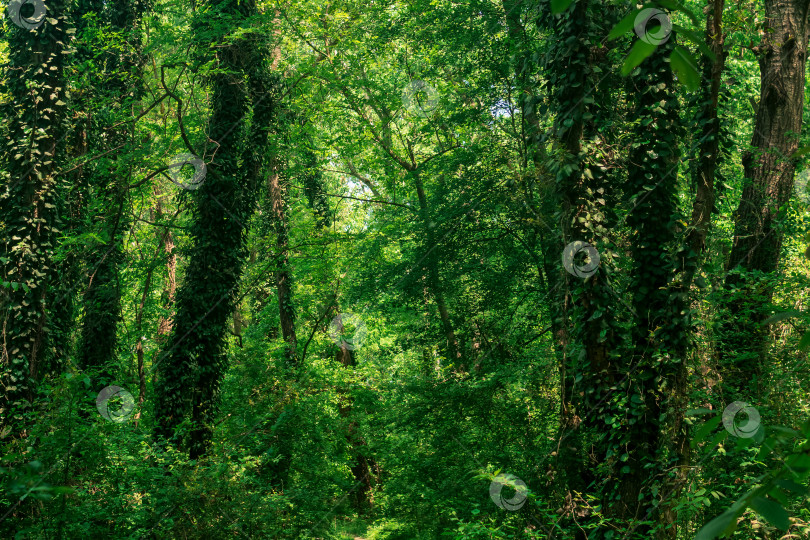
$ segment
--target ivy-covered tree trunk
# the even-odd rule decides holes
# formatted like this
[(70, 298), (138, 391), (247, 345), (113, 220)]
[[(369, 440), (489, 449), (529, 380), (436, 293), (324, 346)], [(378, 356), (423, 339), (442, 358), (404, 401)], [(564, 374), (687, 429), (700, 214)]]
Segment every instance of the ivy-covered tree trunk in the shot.
[[(217, 151), (202, 152), (202, 156), (215, 155), (208, 165), (205, 181), (194, 193), (193, 222), (189, 230), (192, 241), (185, 278), (177, 293), (177, 311), (168, 354), (158, 365), (159, 375), (156, 391), (155, 432), (159, 439), (185, 442), (193, 460), (205, 453), (213, 430), (212, 420), (216, 412), (220, 385), (226, 364), (225, 340), (246, 253), (246, 225), (253, 211), (275, 99), (266, 78), (268, 57), (259, 34), (245, 33), (236, 38), (229, 36), (257, 11), (255, 3), (237, 0), (210, 0), (198, 13), (194, 26), (202, 46), (211, 52), (217, 68), (209, 77), (212, 91), (209, 136)], [(191, 430), (188, 440), (180, 441), (176, 430), (182, 421), (190, 416)]]
[(65, 68), (71, 32), (64, 0), (52, 0), (47, 3), (47, 13), (38, 28), (24, 29), (7, 21), (8, 63), (6, 67), (4, 91), (9, 98), (3, 105), (2, 117), (7, 121), (3, 186), (0, 201), (4, 242), (0, 254), (4, 300), (0, 362), (0, 417), (3, 423), (21, 426), (22, 416), (32, 399), (49, 328), (47, 314), (52, 296), (50, 292), (54, 270), (53, 256), (58, 236), (59, 218), (56, 214), (56, 167), (59, 162), (66, 109)]
[[(90, 189), (95, 190), (101, 213), (95, 217), (98, 234), (104, 241), (90, 250), (87, 260), (89, 280), (84, 296), (84, 312), (80, 343), (78, 349), (78, 363), (81, 368), (97, 371), (101, 380), (94, 385), (98, 391), (110, 383), (115, 374), (117, 351), (117, 327), (121, 317), (119, 267), (124, 257), (123, 239), (129, 225), (126, 206), (130, 174), (127, 165), (107, 156), (93, 164), (86, 172)], [(120, 153), (133, 136), (133, 126), (126, 124), (114, 128), (109, 126), (121, 122), (121, 117), (131, 115), (134, 104), (138, 102), (143, 92), (142, 73), (143, 61), (138, 28), (144, 7), (140, 0), (125, 0), (106, 6), (98, 2), (90, 2), (85, 12), (78, 15), (95, 15), (100, 22), (109, 21), (111, 31), (124, 36), (121, 47), (113, 47), (101, 58), (103, 62), (95, 78), (91, 99), (106, 105), (97, 115), (91, 134), (94, 143), (92, 150), (102, 155)], [(82, 47), (83, 60), (94, 60), (97, 55), (91, 46)]]
[(563, 245), (557, 255), (557, 268), (565, 267), (562, 276), (561, 311), (570, 317), (561, 371), (561, 415), (558, 436), (558, 468), (564, 472), (563, 484), (566, 495), (567, 510), (581, 518), (584, 511), (574, 499), (574, 494), (592, 492), (599, 477), (598, 464), (592, 457), (606, 454), (601, 434), (610, 404), (606, 401), (614, 376), (614, 356), (621, 339), (615, 297), (608, 280), (612, 265), (609, 226), (614, 223), (613, 210), (607, 207), (608, 178), (599, 159), (599, 149), (593, 142), (598, 136), (596, 125), (605, 114), (600, 99), (595, 98), (594, 62), (599, 62), (596, 32), (590, 22), (593, 15), (588, 0), (578, 0), (566, 11), (551, 21), (551, 28), (559, 43), (548, 62), (548, 84), (556, 114), (554, 125), (558, 160), (555, 164), (556, 199), (560, 201), (559, 219)]
[[(760, 93), (750, 151), (743, 156), (745, 184), (736, 217), (733, 245), (727, 267), (731, 271), (726, 280), (726, 287), (733, 296), (729, 303), (727, 321), (722, 330), (722, 342), (718, 352), (729, 399), (750, 400), (758, 394), (762, 363), (768, 338), (767, 326), (763, 324), (773, 292), (772, 286), (763, 279), (777, 270), (782, 246), (782, 234), (780, 220), (784, 218), (783, 208), (792, 195), (795, 169), (793, 155), (799, 147), (805, 92), (805, 75), (808, 47), (808, 15), (810, 0), (765, 0), (765, 26), (762, 43), (755, 51), (759, 61), (761, 82)], [(753, 395), (746, 391), (754, 382)]]
[(678, 386), (684, 375), (687, 317), (683, 295), (672, 283), (677, 268), (676, 245), (677, 222), (681, 220), (676, 199), (681, 128), (673, 75), (668, 59), (675, 46), (675, 35), (671, 35), (665, 43), (661, 43), (630, 80), (629, 92), (636, 103), (633, 142), (630, 152), (627, 191), (631, 201), (627, 222), (631, 232), (630, 246), (633, 262), (630, 287), (634, 319), (628, 353), (622, 356), (620, 394), (627, 396), (624, 411), (614, 419), (613, 444), (614, 464), (618, 477), (617, 498), (608, 504), (610, 514), (631, 523), (639, 535), (651, 535), (652, 527), (646, 524), (659, 519), (656, 494), (666, 479), (655, 472), (665, 470), (662, 434), (667, 415), (684, 415), (675, 406), (681, 403)]
[[(709, 83), (700, 91), (699, 113), (693, 123), (698, 127), (697, 156), (694, 173), (696, 181), (696, 192), (692, 207), (691, 221), (684, 240), (682, 252), (676, 256), (678, 269), (681, 273), (680, 282), (674, 284), (673, 294), (681, 295), (678, 303), (684, 305), (687, 319), (683, 323), (685, 330), (691, 333), (693, 298), (690, 293), (694, 279), (700, 268), (707, 247), (706, 242), (711, 226), (711, 216), (716, 210), (715, 202), (716, 198), (715, 186), (721, 161), (721, 141), (724, 136), (719, 111), (722, 79), (727, 53), (724, 49), (725, 36), (723, 32), (722, 17), (725, 0), (708, 0), (706, 8), (705, 41), (716, 58), (704, 57), (702, 69), (704, 81)], [(672, 454), (673, 475), (666, 484), (665, 491), (667, 496), (661, 505), (659, 522), (664, 526), (658, 537), (674, 540), (677, 536), (677, 519), (676, 502), (687, 482), (691, 457), (688, 428), (683, 415), (687, 405), (689, 385), (685, 365), (679, 367), (670, 395), (671, 411), (667, 418), (666, 435)], [(674, 351), (674, 357), (686, 360), (689, 353), (688, 343), (685, 338), (678, 349)]]

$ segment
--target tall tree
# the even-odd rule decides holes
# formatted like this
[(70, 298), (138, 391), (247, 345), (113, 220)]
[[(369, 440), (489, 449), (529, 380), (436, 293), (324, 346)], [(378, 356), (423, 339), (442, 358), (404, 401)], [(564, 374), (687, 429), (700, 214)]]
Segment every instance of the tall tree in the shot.
[(269, 67), (265, 33), (256, 30), (239, 32), (257, 12), (255, 2), (235, 0), (212, 0), (201, 5), (195, 16), (194, 31), (205, 60), (212, 60), (217, 68), (208, 75), (211, 86), (211, 111), (208, 138), (216, 147), (215, 153), (209, 145), (200, 155), (213, 155), (203, 184), (193, 194), (193, 222), (190, 228), (191, 245), (184, 281), (178, 289), (174, 329), (166, 356), (159, 362), (155, 409), (155, 432), (158, 438), (180, 442), (177, 429), (184, 419), (191, 419), (192, 429), (186, 445), (193, 459), (205, 453), (212, 433), (212, 418), (216, 412), (220, 385), (226, 363), (225, 340), (246, 253), (245, 241), (246, 225), (253, 211), (261, 176), (265, 166), (264, 155), (277, 97), (268, 75)]
[[(733, 244), (727, 266), (726, 289), (738, 290), (729, 303), (729, 315), (722, 331), (722, 344), (718, 350), (730, 399), (752, 399), (746, 390), (761, 391), (759, 380), (768, 341), (767, 325), (763, 324), (773, 293), (773, 285), (760, 279), (776, 272), (782, 248), (784, 208), (792, 193), (796, 163), (793, 155), (799, 147), (805, 92), (805, 76), (810, 28), (808, 21), (809, 0), (764, 0), (765, 18), (761, 44), (753, 48), (760, 66), (760, 92), (750, 149), (743, 157), (745, 183), (736, 216)], [(758, 386), (750, 389), (751, 382)]]
[(612, 514), (634, 523), (634, 527), (642, 535), (652, 534), (649, 522), (660, 518), (655, 494), (665, 480), (660, 474), (651, 478), (649, 472), (670, 458), (662, 433), (668, 415), (684, 414), (674, 409), (683, 402), (677, 400), (677, 387), (685, 372), (685, 361), (687, 317), (683, 295), (672, 283), (677, 267), (677, 223), (682, 219), (677, 203), (679, 146), (683, 131), (680, 123), (678, 99), (669, 58), (675, 48), (676, 36), (672, 34), (644, 61), (629, 82), (629, 92), (636, 104), (633, 137), (628, 160), (633, 166), (629, 168), (626, 192), (630, 195), (631, 206), (626, 221), (630, 229), (630, 250), (633, 259), (629, 289), (631, 294), (634, 319), (627, 351), (620, 367), (622, 393), (628, 396), (624, 418), (613, 434), (614, 449), (621, 451), (621, 459), (616, 464), (618, 498), (610, 506)]
[(289, 259), (288, 182), (285, 174), (280, 171), (281, 166), (278, 158), (273, 158), (272, 172), (269, 176), (267, 188), (270, 206), (270, 217), (276, 237), (277, 255), (279, 259), (278, 268), (274, 273), (279, 307), (279, 313), (282, 336), (285, 343), (285, 354), (287, 365), (294, 365), (297, 361), (297, 340), (295, 324), (295, 308), (293, 304), (292, 274)]
[[(13, 19), (20, 23), (7, 22), (8, 55), (4, 92), (12, 98), (3, 103), (2, 117), (8, 122), (3, 157), (3, 187), (0, 198), (4, 242), (0, 254), (3, 287), (2, 366), (0, 398), (0, 417), (6, 423), (21, 421), (23, 412), (30, 404), (40, 369), (49, 328), (48, 313), (54, 269), (53, 255), (58, 236), (59, 218), (56, 214), (56, 169), (61, 160), (63, 124), (66, 113), (66, 94), (65, 67), (69, 52), (69, 40), (73, 31), (67, 15), (67, 1), (53, 0), (47, 3), (37, 2), (33, 15), (19, 13), (21, 3), (12, 4), (18, 11)], [(36, 11), (41, 6), (46, 12)]]
[[(87, 258), (89, 281), (83, 297), (84, 313), (78, 352), (78, 363), (84, 369), (98, 370), (101, 380), (97, 385), (98, 389), (108, 384), (113, 377), (117, 354), (117, 329), (121, 314), (121, 297), (119, 269), (124, 257), (124, 236), (129, 228), (127, 202), (128, 187), (131, 182), (131, 167), (125, 160), (114, 157), (125, 155), (124, 147), (132, 142), (135, 124), (122, 119), (133, 114), (133, 109), (143, 95), (142, 71), (144, 62), (140, 42), (140, 21), (146, 5), (142, 0), (126, 0), (109, 4), (95, 1), (80, 2), (78, 16), (108, 27), (110, 37), (121, 40), (98, 55), (89, 42), (81, 48), (79, 61), (100, 64), (90, 78), (91, 89), (85, 97), (88, 103), (103, 103), (103, 107), (96, 111), (97, 118), (90, 118), (91, 152), (104, 156), (86, 168), (87, 182), (99, 207), (95, 219), (98, 235), (103, 241), (90, 249)], [(94, 28), (82, 23), (83, 37), (88, 40)]]

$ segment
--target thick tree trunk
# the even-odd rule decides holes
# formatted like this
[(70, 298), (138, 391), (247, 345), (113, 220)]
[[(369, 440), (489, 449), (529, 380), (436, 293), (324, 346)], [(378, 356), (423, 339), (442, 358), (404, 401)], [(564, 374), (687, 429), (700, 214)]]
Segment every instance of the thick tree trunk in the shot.
[[(260, 37), (243, 34), (233, 40), (227, 37), (237, 24), (256, 13), (256, 3), (237, 0), (210, 0), (207, 11), (196, 18), (193, 26), (203, 39), (214, 41), (217, 69), (210, 76), (212, 92), (209, 138), (216, 146), (216, 152), (201, 152), (202, 156), (214, 155), (202, 184), (194, 193), (194, 218), (190, 231), (192, 242), (185, 278), (177, 293), (177, 309), (169, 352), (158, 365), (160, 375), (156, 387), (155, 434), (158, 439), (185, 442), (191, 458), (196, 459), (207, 451), (213, 431), (213, 418), (217, 411), (220, 385), (226, 365), (225, 337), (235, 304), (238, 286), (246, 253), (246, 226), (253, 211), (269, 132), (273, 125), (275, 98), (273, 85), (268, 82), (269, 53), (255, 44), (263, 42)], [(178, 441), (176, 428), (190, 414), (192, 426), (188, 441)], [(211, 21), (214, 16), (224, 17), (235, 24), (230, 28), (216, 26), (212, 35)], [(247, 120), (252, 111), (253, 123)]]
[[(732, 271), (739, 267), (742, 271), (770, 274), (777, 270), (782, 244), (781, 220), (784, 216), (781, 210), (792, 194), (796, 162), (791, 158), (798, 148), (802, 124), (808, 39), (808, 0), (765, 0), (765, 27), (762, 43), (755, 51), (758, 55), (761, 77), (760, 97), (751, 144), (754, 150), (743, 155), (745, 184), (736, 216), (733, 246), (727, 268)], [(723, 342), (719, 352), (724, 381), (731, 399), (754, 399), (754, 395), (745, 391), (753, 380), (758, 382), (767, 342), (767, 329), (762, 323), (767, 316), (765, 312), (773, 292), (769, 284), (758, 285), (755, 278), (732, 273), (726, 279), (726, 286), (745, 290), (745, 297), (739, 293), (730, 301), (728, 322), (723, 330)]]
[[(582, 276), (573, 276), (570, 271), (561, 272), (564, 248), (574, 241), (586, 242), (594, 249), (611, 243), (608, 231), (613, 218), (605, 203), (605, 195), (608, 179), (601, 164), (591, 157), (593, 151), (589, 146), (583, 147), (583, 137), (587, 132), (589, 141), (599, 136), (596, 127), (605, 114), (605, 105), (596, 99), (586, 99), (595, 91), (592, 66), (602, 62), (599, 48), (591, 45), (594, 41), (591, 9), (587, 0), (578, 0), (560, 18), (552, 17), (548, 23), (561, 47), (547, 64), (550, 96), (556, 112), (554, 126), (559, 160), (555, 165), (554, 201), (559, 201), (559, 208), (553, 208), (544, 196), (547, 215), (557, 210), (561, 237), (547, 239), (548, 250), (556, 243), (555, 252), (544, 254), (553, 261), (556, 275), (547, 270), (549, 284), (558, 283), (555, 333), (560, 347), (560, 394), (561, 404), (556, 463), (566, 500), (565, 511), (571, 519), (582, 520), (587, 511), (579, 504), (576, 493), (593, 493), (598, 487), (595, 465), (606, 453), (605, 444), (597, 434), (604, 426), (602, 413), (614, 373), (611, 358), (620, 339), (614, 297), (603, 268), (611, 264), (610, 260), (600, 255), (599, 265)], [(576, 267), (584, 264), (579, 260), (570, 262)]]
[(637, 105), (634, 115), (642, 121), (634, 128), (633, 139), (645, 143), (632, 145), (629, 157), (628, 192), (633, 198), (633, 206), (626, 220), (631, 231), (630, 248), (633, 258), (630, 286), (634, 319), (628, 353), (623, 356), (621, 392), (629, 397), (626, 411), (618, 412), (624, 419), (614, 435), (613, 447), (624, 455), (615, 462), (619, 500), (610, 505), (610, 514), (630, 523), (639, 535), (652, 535), (651, 528), (636, 522), (661, 521), (656, 493), (671, 480), (660, 474), (650, 475), (651, 471), (667, 470), (670, 464), (664, 462), (662, 413), (668, 418), (683, 417), (682, 402), (677, 394), (679, 382), (683, 382), (688, 320), (685, 298), (677, 283), (671, 283), (678, 266), (678, 257), (663, 250), (676, 243), (677, 224), (681, 219), (677, 202), (679, 145), (683, 130), (680, 124), (678, 99), (668, 58), (676, 44), (676, 35), (671, 35), (640, 67), (640, 73), (630, 79), (630, 91)]
[(0, 214), (3, 220), (2, 272), (5, 290), (5, 311), (0, 353), (0, 417), (4, 425), (13, 423), (22, 428), (24, 411), (29, 407), (34, 394), (34, 382), (30, 377), (39, 371), (50, 289), (53, 273), (53, 255), (57, 240), (56, 189), (55, 167), (59, 160), (61, 123), (65, 115), (67, 97), (64, 67), (70, 40), (65, 0), (50, 0), (47, 6), (47, 17), (35, 30), (7, 24), (8, 60), (4, 91), (10, 98), (4, 106), (3, 116), (8, 122), (6, 145), (3, 154), (6, 158), (5, 170), (9, 172), (9, 179), (0, 196)]

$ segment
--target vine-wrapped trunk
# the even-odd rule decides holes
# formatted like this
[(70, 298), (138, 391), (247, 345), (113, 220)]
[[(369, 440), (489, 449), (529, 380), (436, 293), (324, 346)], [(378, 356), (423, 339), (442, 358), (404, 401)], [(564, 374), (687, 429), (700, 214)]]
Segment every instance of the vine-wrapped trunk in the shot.
[(65, 63), (69, 45), (69, 25), (65, 0), (52, 0), (47, 3), (47, 17), (36, 29), (24, 29), (9, 23), (5, 92), (9, 97), (1, 117), (8, 119), (7, 139), (3, 154), (6, 158), (5, 168), (10, 173), (0, 195), (0, 209), (4, 241), (0, 254), (4, 308), (0, 357), (1, 374), (0, 417), (3, 423), (22, 427), (24, 411), (30, 406), (48, 332), (47, 312), (54, 265), (53, 257), (58, 235), (59, 218), (56, 214), (56, 167), (66, 109)]

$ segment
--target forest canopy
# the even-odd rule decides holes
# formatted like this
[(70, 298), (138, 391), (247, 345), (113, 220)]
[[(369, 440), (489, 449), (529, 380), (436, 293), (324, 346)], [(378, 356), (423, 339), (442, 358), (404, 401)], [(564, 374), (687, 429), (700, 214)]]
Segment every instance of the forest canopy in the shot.
[(656, 0), (645, 4), (611, 0), (307, 0), (14, 0), (4, 3), (0, 39), (0, 535), (4, 538), (161, 538), (679, 540), (810, 538), (810, 309), (810, 138), (805, 127), (810, 0)]

